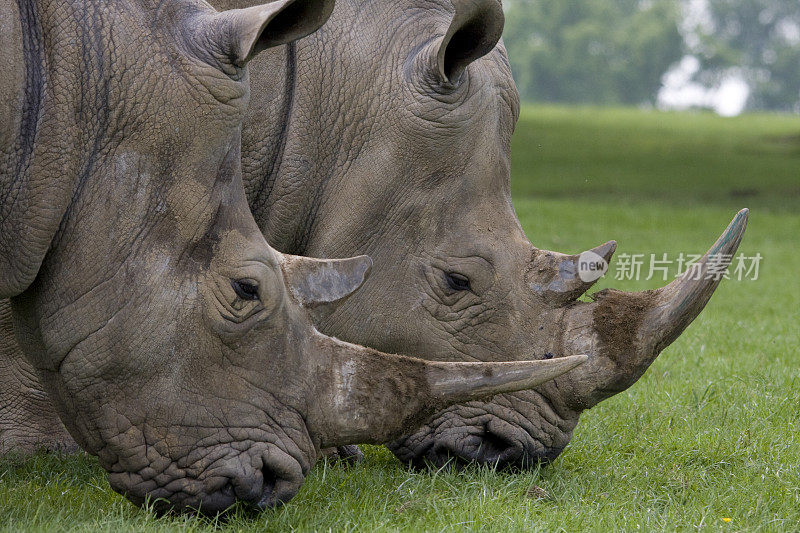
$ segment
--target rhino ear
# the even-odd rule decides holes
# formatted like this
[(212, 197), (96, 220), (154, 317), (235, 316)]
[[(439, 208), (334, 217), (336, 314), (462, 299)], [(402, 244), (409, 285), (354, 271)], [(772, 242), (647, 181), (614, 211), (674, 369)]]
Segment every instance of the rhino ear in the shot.
[(338, 303), (356, 291), (364, 282), (372, 266), (372, 260), (367, 256), (359, 256), (354, 258), (326, 260), (288, 255), (283, 254), (282, 267), (287, 286), (294, 299), (302, 306), (309, 309)]
[(208, 43), (228, 57), (234, 65), (242, 67), (256, 55), (265, 49), (288, 43), (309, 35), (321, 27), (331, 15), (335, 4), (335, 0), (276, 0), (269, 3), (246, 8), (223, 11), (214, 15), (204, 29)]
[(437, 65), (442, 81), (457, 84), (469, 64), (489, 53), (500, 40), (504, 26), (504, 14), (499, 0), (453, 0), (456, 9), (454, 18), (447, 32), (439, 45), (437, 56)]

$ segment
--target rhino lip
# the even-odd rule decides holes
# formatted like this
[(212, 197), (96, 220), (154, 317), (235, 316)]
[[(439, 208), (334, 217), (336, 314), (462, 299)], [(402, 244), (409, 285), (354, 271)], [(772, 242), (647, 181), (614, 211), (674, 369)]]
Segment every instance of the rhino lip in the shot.
[(233, 507), (237, 500), (232, 484), (229, 482), (219, 490), (203, 498), (202, 503), (196, 508), (190, 507), (186, 509), (191, 512), (196, 512), (202, 515), (211, 517), (218, 516), (224, 517), (231, 508)]
[[(436, 418), (418, 432), (391, 443), (388, 448), (401, 460), (413, 468), (422, 469), (432, 466), (439, 468), (447, 465), (459, 469), (469, 464), (477, 463), (489, 465), (500, 470), (519, 471), (553, 462), (564, 450), (565, 446), (547, 445), (528, 430), (520, 427), (514, 422), (497, 413), (488, 411), (478, 416), (455, 412), (456, 418)], [(487, 406), (502, 407), (491, 402)]]
[[(461, 469), (475, 463), (491, 465), (499, 470), (515, 472), (540, 465), (546, 465), (554, 461), (563, 451), (563, 447), (542, 447), (534, 453), (527, 452), (524, 446), (518, 445), (502, 435), (487, 431), (473, 432), (477, 428), (471, 427), (466, 435), (429, 436), (424, 443), (413, 449), (413, 455), (405, 461), (413, 468), (422, 470), (432, 466), (438, 468), (448, 466), (457, 469)], [(392, 449), (396, 449), (393, 444)]]
[[(184, 511), (193, 512), (210, 517), (218, 517), (224, 519), (237, 507), (237, 502), (242, 503), (240, 508), (250, 515), (256, 515), (261, 512), (281, 506), (295, 496), (302, 484), (290, 479), (282, 479), (271, 469), (269, 465), (265, 465), (261, 470), (262, 483), (260, 490), (256, 489), (248, 497), (237, 493), (241, 490), (236, 486), (240, 484), (238, 480), (231, 480), (217, 490), (203, 497), (202, 502), (196, 507), (187, 507)], [(254, 490), (251, 485), (250, 490)]]
[[(267, 465), (261, 468), (262, 483), (260, 490), (256, 489), (249, 495), (239, 494), (241, 481), (231, 480), (217, 490), (203, 497), (202, 502), (196, 507), (187, 507), (182, 511), (226, 520), (240, 503), (239, 509), (243, 510), (247, 515), (254, 517), (261, 512), (281, 506), (295, 496), (301, 484), (289, 479), (282, 479)], [(180, 511), (179, 509), (162, 509), (162, 514), (172, 512)], [(248, 490), (254, 490), (251, 485)]]
[(294, 483), (290, 480), (280, 479), (272, 472), (266, 469), (262, 469), (264, 479), (261, 498), (255, 505), (257, 511), (262, 511), (278, 507), (286, 503), (295, 496), (299, 489), (299, 484)]

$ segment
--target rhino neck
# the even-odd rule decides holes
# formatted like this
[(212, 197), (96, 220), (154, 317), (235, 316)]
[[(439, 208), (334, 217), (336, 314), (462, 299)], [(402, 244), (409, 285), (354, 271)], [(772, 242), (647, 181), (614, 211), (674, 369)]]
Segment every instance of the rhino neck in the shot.
[(293, 118), (293, 108), (297, 79), (297, 54), (295, 42), (263, 52), (251, 62), (251, 103), (242, 130), (242, 168), (245, 188), (249, 203), (257, 221), (265, 220), (273, 201), (272, 195), (283, 160), (287, 142), (287, 133)]
[[(367, 88), (377, 84), (371, 79), (380, 74), (362, 69), (362, 62), (353, 60), (352, 56), (359, 53), (353, 26), (358, 25), (366, 7), (353, 0), (339, 0), (329, 22), (315, 33), (288, 46), (268, 51), (251, 62), (252, 101), (243, 127), (243, 174), (248, 200), (257, 223), (270, 244), (282, 252), (301, 255), (306, 251), (319, 223), (323, 218), (324, 207), (333, 196), (342, 194), (335, 185), (345, 181), (351, 162), (361, 154), (362, 147), (369, 139), (369, 130), (379, 111), (374, 106), (375, 94)], [(242, 0), (217, 1), (223, 7), (241, 7)], [(376, 45), (375, 50), (389, 50), (388, 46)], [(356, 83), (361, 91), (349, 86)]]
[(6, 1), (0, 7), (0, 60), (4, 74), (0, 80), (0, 117), (2, 128), (0, 132), (0, 152), (4, 156), (0, 163), (0, 192), (7, 194), (15, 180), (19, 179), (25, 171), (30, 158), (38, 121), (40, 117), (42, 91), (44, 83), (41, 28), (35, 3), (21, 0), (18, 4)]
[[(16, 22), (5, 18), (3, 25), (18, 26), (18, 32), (12, 28), (11, 52), (3, 51), (3, 57), (17, 55), (19, 70), (12, 70), (8, 80), (14, 80), (22, 72), (22, 83), (3, 81), (5, 93), (9, 82), (23, 88), (18, 94), (19, 109), (10, 120), (16, 127), (14, 139), (3, 148), (5, 153), (0, 180), (0, 199), (3, 203), (0, 225), (0, 272), (4, 273), (0, 283), (0, 296), (14, 296), (20, 294), (33, 282), (48, 251), (53, 246), (69, 208), (97, 160), (96, 156), (111, 122), (107, 106), (112, 52), (108, 19), (114, 8), (98, 2), (56, 2), (40, 0), (19, 0), (15, 6), (5, 6), (3, 15), (17, 15)], [(19, 35), (19, 42), (13, 42), (14, 34)]]
[(292, 43), (263, 53), (251, 62), (251, 105), (242, 128), (242, 168), (246, 194), (255, 219), (270, 245), (285, 253), (301, 255), (305, 248), (307, 229), (313, 222), (319, 197), (316, 193), (321, 187), (322, 178), (315, 170), (318, 160), (325, 157), (317, 143), (318, 135), (307, 122), (319, 124), (318, 116), (306, 116), (309, 109), (307, 102), (314, 98), (309, 92), (322, 81), (315, 76), (320, 71), (314, 67), (298, 70), (298, 48), (308, 49), (311, 37), (298, 43)]
[[(298, 80), (297, 57), (297, 43), (293, 42), (286, 45), (265, 50), (250, 61), (250, 75), (251, 91), (248, 112), (242, 127), (242, 174), (249, 205), (262, 230), (270, 209), (275, 200), (272, 194), (282, 166), (287, 143), (287, 134), (294, 118), (296, 89)], [(212, 5), (219, 10), (244, 9), (257, 4), (252, 0), (212, 0)]]
[[(35, 39), (36, 50), (43, 59), (41, 72), (28, 76), (42, 87), (37, 109), (25, 147), (30, 153), (21, 176), (25, 193), (6, 220), (27, 222), (38, 233), (17, 248), (22, 249), (30, 242), (35, 246), (36, 259), (34, 275), (24, 290), (13, 296), (12, 305), (27, 344), (22, 348), (29, 354), (36, 354), (35, 366), (53, 371), (77, 342), (109, 320), (125, 303), (122, 289), (134, 279), (120, 280), (125, 265), (133, 262), (132, 243), (151, 228), (157, 219), (157, 193), (167, 172), (149, 172), (145, 165), (156, 166), (159, 162), (147, 161), (123, 143), (133, 144), (146, 114), (147, 100), (127, 92), (134, 79), (145, 79), (141, 69), (133, 68), (136, 61), (111, 34), (127, 24), (135, 29), (145, 18), (145, 13), (155, 13), (149, 0), (124, 2), (19, 0), (25, 8), (24, 32), (40, 30)], [(139, 174), (139, 182), (122, 180), (126, 177)], [(142, 34), (143, 47), (155, 41)], [(87, 295), (97, 304), (93, 307), (84, 303)], [(90, 310), (84, 313), (81, 302)]]
[[(9, 296), (20, 293), (32, 280), (47, 247), (46, 234), (54, 230), (54, 220), (37, 234), (37, 226), (29, 212), (31, 207), (40, 203), (49, 193), (41, 189), (34, 195), (23, 194), (27, 184), (36, 180), (32, 165), (36, 137), (41, 125), (45, 79), (42, 39), (42, 28), (36, 3), (31, 0), (21, 0), (17, 2), (4, 2), (0, 8), (0, 61), (3, 73), (0, 85), (0, 187), (0, 296)], [(58, 203), (51, 202), (54, 209), (59, 207)], [(19, 239), (21, 232), (27, 238)]]

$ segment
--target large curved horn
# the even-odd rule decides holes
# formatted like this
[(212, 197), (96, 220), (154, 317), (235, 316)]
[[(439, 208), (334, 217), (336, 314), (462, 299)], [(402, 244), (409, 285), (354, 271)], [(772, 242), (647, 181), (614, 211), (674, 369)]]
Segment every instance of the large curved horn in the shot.
[(590, 354), (589, 362), (566, 378), (572, 380), (578, 407), (587, 408), (627, 388), (638, 380), (663, 349), (673, 342), (704, 308), (722, 279), (721, 273), (728, 267), (739, 246), (747, 225), (749, 211), (745, 209), (738, 213), (717, 241), (699, 261), (679, 278), (659, 290), (631, 293), (608, 289), (594, 295), (595, 301), (574, 306), (565, 310), (564, 330), (569, 332), (569, 338), (565, 338), (563, 348), (565, 352), (576, 349)]
[(320, 438), (321, 448), (361, 443), (385, 443), (415, 427), (437, 412), (457, 403), (486, 398), (496, 394), (532, 388), (563, 374), (587, 361), (585, 354), (540, 361), (479, 363), (461, 362), (431, 362), (409, 357), (385, 354), (375, 350), (343, 342), (320, 334), (314, 334), (312, 349), (327, 356), (324, 366), (318, 368), (317, 391), (307, 419), (311, 433)]
[(535, 250), (531, 268), (527, 281), (530, 288), (541, 297), (544, 302), (556, 306), (561, 306), (578, 298), (600, 279), (605, 271), (601, 272), (596, 276), (581, 276), (580, 261), (604, 262), (607, 267), (616, 249), (617, 243), (612, 240), (591, 250), (575, 255), (569, 255), (543, 250)]
[(655, 295), (652, 308), (642, 322), (642, 335), (654, 341), (653, 350), (657, 353), (673, 342), (703, 309), (723, 278), (721, 272), (728, 268), (745, 232), (749, 215), (749, 209), (744, 209), (739, 212), (716, 242), (700, 260), (682, 276), (667, 286), (658, 290)]

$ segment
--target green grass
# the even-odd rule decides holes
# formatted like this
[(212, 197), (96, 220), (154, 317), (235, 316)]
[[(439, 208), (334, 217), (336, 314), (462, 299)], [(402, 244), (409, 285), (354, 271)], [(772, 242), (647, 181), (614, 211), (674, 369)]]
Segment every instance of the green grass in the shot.
[(550, 107), (525, 109), (514, 138), (513, 151), (516, 194), (538, 198), (589, 198), (596, 202), (624, 203), (640, 208), (643, 201), (655, 201), (665, 205), (700, 207), (715, 205), (728, 207), (746, 203), (755, 209), (800, 211), (800, 127), (796, 116), (750, 115), (734, 118), (722, 118), (706, 113), (668, 113), (630, 109), (615, 109)]
[[(613, 238), (619, 241), (619, 253), (705, 252), (741, 206), (753, 208), (742, 252), (764, 255), (759, 281), (725, 281), (701, 316), (659, 359), (635, 386), (584, 414), (571, 444), (559, 460), (543, 470), (514, 474), (476, 467), (459, 472), (413, 472), (401, 467), (383, 447), (367, 447), (367, 462), (352, 468), (318, 464), (297, 498), (283, 508), (253, 517), (237, 514), (223, 524), (196, 518), (160, 518), (134, 507), (111, 491), (93, 458), (37, 457), (26, 462), (7, 459), (0, 463), (0, 529), (142, 531), (414, 530), (571, 531), (647, 530), (800, 531), (800, 195), (800, 118), (761, 116), (723, 119), (703, 114), (667, 114), (629, 110), (526, 108), (515, 137), (513, 186), (517, 211), (535, 245), (573, 253)], [(657, 286), (662, 282), (605, 280), (600, 285), (633, 290)]]

